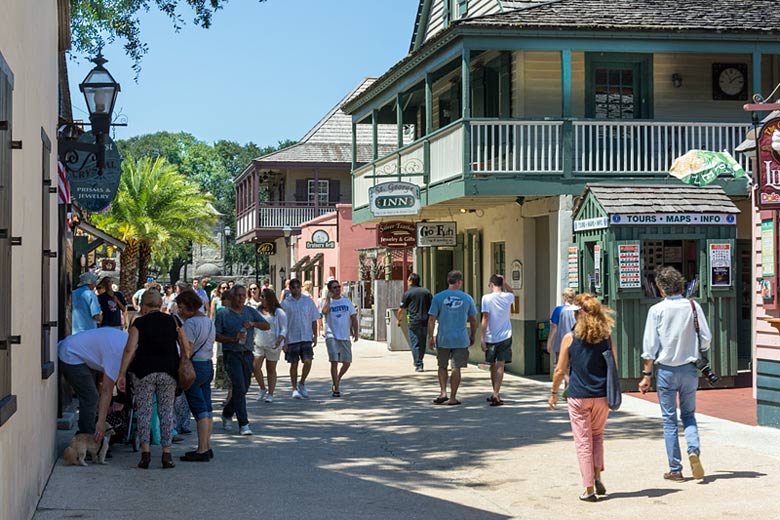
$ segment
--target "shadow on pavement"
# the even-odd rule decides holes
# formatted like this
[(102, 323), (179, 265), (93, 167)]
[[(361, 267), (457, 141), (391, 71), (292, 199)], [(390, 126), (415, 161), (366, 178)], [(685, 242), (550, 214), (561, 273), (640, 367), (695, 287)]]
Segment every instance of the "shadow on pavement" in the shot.
[(682, 489), (660, 489), (655, 488), (651, 489), (648, 489), (631, 492), (608, 493), (605, 497), (601, 497), (598, 501), (606, 500), (610, 500), (630, 498), (658, 498), (682, 491)]

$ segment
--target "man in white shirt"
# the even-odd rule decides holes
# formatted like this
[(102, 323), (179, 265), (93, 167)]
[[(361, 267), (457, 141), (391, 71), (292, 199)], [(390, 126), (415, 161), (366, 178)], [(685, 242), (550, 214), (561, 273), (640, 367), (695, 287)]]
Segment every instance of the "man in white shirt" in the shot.
[[(313, 350), (317, 343), (318, 321), (320, 317), (320, 313), (312, 298), (302, 294), (300, 279), (292, 279), (289, 284), (290, 296), (284, 299), (281, 305), (287, 316), (287, 339), (283, 347), (286, 361), (290, 364), (290, 374), (293, 399), (309, 398), (309, 394), (304, 383), (311, 369), (313, 358)], [(300, 361), (303, 365), (300, 380), (298, 380), (298, 365)]]
[[(112, 327), (105, 327), (82, 332), (65, 338), (58, 343), (58, 356), (61, 373), (76, 393), (79, 403), (79, 415), (78, 426), (81, 433), (94, 433), (96, 440), (102, 440), (105, 432), (105, 421), (110, 404), (114, 386), (117, 379), (125, 346), (127, 342), (128, 333)], [(99, 394), (91, 370), (104, 373)], [(98, 415), (96, 425), (96, 410)]]
[(482, 350), (485, 354), (486, 363), (490, 364), (492, 395), (487, 399), (491, 406), (500, 406), (504, 404), (500, 397), (500, 391), (505, 369), (505, 364), (512, 362), (512, 327), (510, 318), (511, 308), (514, 302), (514, 294), (502, 275), (493, 274), (490, 279), (489, 286), (491, 292), (483, 296), (481, 302), (482, 316), (481, 329), (482, 333), (481, 342)]
[(712, 335), (703, 312), (698, 303), (683, 297), (685, 281), (682, 275), (673, 267), (661, 267), (656, 274), (656, 283), (664, 300), (649, 309), (644, 333), (642, 357), (644, 361), (643, 378), (639, 384), (639, 389), (643, 394), (649, 390), (654, 363), (656, 368), (656, 386), (663, 419), (665, 442), (670, 471), (663, 476), (666, 480), (683, 481), (681, 457), (678, 435), (677, 402), (679, 394), (680, 416), (684, 430), (688, 455), (694, 478), (701, 479), (705, 476), (700, 460), (700, 445), (695, 413), (696, 392), (698, 387), (698, 371), (695, 365), (701, 351), (709, 350)]
[[(342, 296), (340, 283), (336, 280), (330, 280), (327, 284), (327, 292), (321, 303), (321, 311), (325, 324), (326, 345), (331, 366), (332, 392), (332, 397), (341, 397), (340, 390), (340, 382), (352, 363), (352, 355), (350, 337), (356, 342), (358, 338), (358, 324), (356, 310), (350, 299)], [(338, 366), (340, 362), (342, 366), (340, 370)]]

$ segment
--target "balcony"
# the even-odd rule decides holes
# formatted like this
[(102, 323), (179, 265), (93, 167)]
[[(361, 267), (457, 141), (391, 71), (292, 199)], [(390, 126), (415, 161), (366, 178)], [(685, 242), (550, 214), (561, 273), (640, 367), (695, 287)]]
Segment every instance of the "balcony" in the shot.
[[(457, 121), (387, 156), (354, 170), (354, 208), (368, 205), (368, 188), (374, 184), (392, 180), (401, 180), (432, 188), (443, 182), (470, 176), (476, 179), (525, 176), (541, 180), (574, 179), (607, 181), (628, 178), (665, 178), (673, 160), (692, 149), (733, 152), (750, 126), (744, 123), (692, 122), (663, 122), (648, 120), (593, 120), (560, 119), (556, 120), (483, 120)], [(749, 169), (748, 157), (737, 156), (743, 167)]]
[(247, 210), (237, 215), (237, 236), (246, 240), (247, 236), (251, 239), (253, 235), (264, 238), (282, 237), (284, 227), (288, 226), (294, 230), (300, 228), (301, 224), (316, 217), (336, 212), (336, 205), (320, 205), (316, 208), (313, 204), (291, 201), (276, 201), (272, 202), (261, 202), (258, 207), (250, 205)]

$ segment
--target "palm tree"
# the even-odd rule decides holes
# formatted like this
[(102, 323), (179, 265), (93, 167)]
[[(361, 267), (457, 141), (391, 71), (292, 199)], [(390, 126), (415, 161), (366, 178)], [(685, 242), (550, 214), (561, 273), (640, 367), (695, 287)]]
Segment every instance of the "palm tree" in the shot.
[(121, 255), (120, 289), (126, 294), (131, 294), (145, 282), (153, 251), (160, 258), (171, 257), (188, 242), (203, 243), (211, 242), (211, 230), (218, 217), (212, 205), (214, 199), (212, 195), (202, 190), (199, 185), (190, 181), (163, 158), (142, 158), (137, 161), (129, 157), (122, 162), (122, 174), (118, 191), (109, 211), (92, 217), (98, 227), (119, 238), (128, 245)]

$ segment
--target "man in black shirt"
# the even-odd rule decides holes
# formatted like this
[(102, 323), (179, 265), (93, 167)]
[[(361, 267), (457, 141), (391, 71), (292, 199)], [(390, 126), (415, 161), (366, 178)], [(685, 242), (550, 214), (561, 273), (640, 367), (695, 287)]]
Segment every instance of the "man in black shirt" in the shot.
[(428, 313), (432, 299), (432, 295), (428, 289), (420, 287), (420, 276), (416, 273), (411, 273), (407, 279), (411, 287), (403, 294), (401, 303), (397, 315), (397, 323), (400, 328), (405, 313), (409, 313), (409, 331), (410, 345), (416, 372), (423, 372), (423, 359), (425, 352), (427, 336)]
[(127, 311), (127, 302), (124, 296), (121, 292), (113, 290), (112, 281), (110, 277), (104, 277), (100, 282), (98, 286), (99, 293), (98, 298), (102, 313), (101, 327), (112, 327), (122, 329), (123, 325), (122, 320), (122, 315)]

